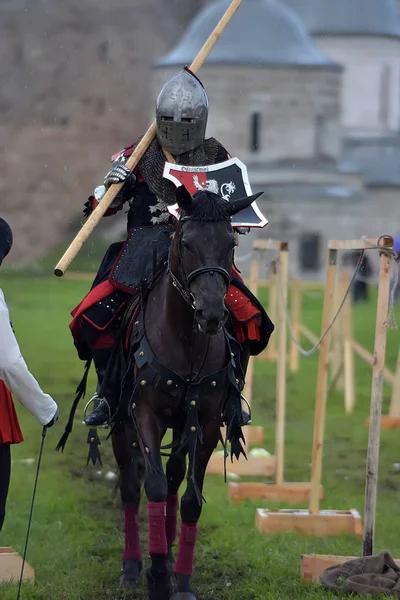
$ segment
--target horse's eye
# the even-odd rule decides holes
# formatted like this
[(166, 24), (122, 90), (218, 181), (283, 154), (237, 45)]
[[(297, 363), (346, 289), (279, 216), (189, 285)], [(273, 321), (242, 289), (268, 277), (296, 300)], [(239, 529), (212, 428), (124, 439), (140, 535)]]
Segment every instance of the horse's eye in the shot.
[(182, 246), (183, 246), (185, 250), (190, 251), (192, 251), (192, 249), (190, 245), (184, 240), (182, 240)]

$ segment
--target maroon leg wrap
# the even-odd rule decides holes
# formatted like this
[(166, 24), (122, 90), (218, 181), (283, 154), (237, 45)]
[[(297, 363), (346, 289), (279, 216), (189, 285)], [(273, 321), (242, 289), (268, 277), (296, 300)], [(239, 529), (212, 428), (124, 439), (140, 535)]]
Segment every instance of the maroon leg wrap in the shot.
[(168, 495), (166, 501), (166, 534), (167, 542), (168, 546), (172, 545), (176, 538), (177, 522), (177, 513), (179, 505), (178, 495)]
[(133, 506), (126, 506), (124, 509), (124, 523), (125, 545), (123, 556), (123, 561), (126, 561), (130, 559), (136, 559), (140, 561), (142, 560), (142, 556), (139, 539), (139, 521), (138, 508)]
[(178, 553), (174, 570), (175, 573), (185, 575), (192, 575), (193, 568), (194, 554), (197, 532), (198, 529), (196, 524), (182, 523), (180, 533)]
[(167, 554), (166, 522), (166, 501), (162, 502), (148, 502), (148, 524), (149, 528), (148, 537), (148, 550), (150, 554)]

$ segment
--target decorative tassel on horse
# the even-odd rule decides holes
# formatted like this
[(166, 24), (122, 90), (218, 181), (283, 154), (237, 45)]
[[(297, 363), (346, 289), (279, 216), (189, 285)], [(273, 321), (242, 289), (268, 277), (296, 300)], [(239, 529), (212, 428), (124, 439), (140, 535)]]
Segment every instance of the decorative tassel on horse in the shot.
[(74, 418), (77, 407), (81, 399), (85, 397), (87, 385), (87, 380), (92, 361), (92, 358), (86, 361), (84, 372), (82, 379), (78, 385), (76, 389), (76, 395), (71, 408), (68, 421), (65, 430), (58, 443), (56, 447), (57, 451), (61, 450), (63, 452), (69, 436), (72, 431)]
[(88, 435), (87, 442), (89, 445), (87, 461), (87, 466), (91, 461), (95, 467), (97, 460), (102, 468), (102, 464), (101, 455), (98, 447), (101, 443), (96, 428), (90, 428)]

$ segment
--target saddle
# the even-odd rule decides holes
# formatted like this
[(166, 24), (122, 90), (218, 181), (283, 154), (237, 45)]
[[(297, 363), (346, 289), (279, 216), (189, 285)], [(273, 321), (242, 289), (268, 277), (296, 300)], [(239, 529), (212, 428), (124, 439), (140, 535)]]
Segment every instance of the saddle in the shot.
[(166, 267), (171, 239), (174, 227), (170, 225), (165, 226), (138, 227), (131, 230), (125, 242), (119, 249), (119, 254), (115, 257), (116, 244), (113, 252), (109, 251), (104, 258), (90, 294), (94, 294), (97, 287), (106, 280), (111, 284), (111, 293), (98, 299), (84, 311), (83, 318), (99, 331), (104, 331), (117, 319), (121, 318), (122, 310), (132, 298), (150, 289), (156, 280)]

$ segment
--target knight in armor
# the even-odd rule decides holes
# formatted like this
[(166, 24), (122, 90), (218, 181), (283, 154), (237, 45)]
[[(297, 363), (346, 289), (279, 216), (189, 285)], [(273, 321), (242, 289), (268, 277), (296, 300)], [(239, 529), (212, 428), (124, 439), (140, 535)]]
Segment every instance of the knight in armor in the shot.
[[(204, 166), (226, 161), (231, 157), (225, 148), (214, 138), (205, 138), (208, 113), (208, 98), (202, 82), (186, 67), (165, 84), (158, 98), (156, 109), (157, 135), (132, 173), (124, 164), (132, 153), (137, 142), (129, 145), (112, 157), (112, 167), (105, 177), (104, 184), (96, 188), (85, 204), (84, 214), (88, 217), (102, 199), (110, 185), (125, 182), (105, 216), (111, 216), (128, 205), (127, 224), (128, 236), (140, 228), (149, 228), (151, 237), (148, 242), (156, 240), (160, 227), (173, 225), (174, 221), (167, 207), (176, 203), (176, 186), (163, 177), (163, 168), (170, 152), (177, 164), (191, 166)], [(112, 275), (124, 251), (124, 242), (111, 244), (104, 258), (91, 290), (78, 307), (72, 312), (73, 320), (70, 326), (80, 358), (84, 360), (93, 359), (98, 378), (97, 394), (94, 398), (96, 407), (84, 420), (88, 426), (99, 426), (111, 421), (118, 408), (120, 391), (118, 376), (111, 385), (105, 381), (111, 371), (109, 363), (122, 321), (125, 308), (131, 297), (123, 287), (116, 285)], [(257, 354), (267, 345), (273, 326), (259, 302), (244, 285), (236, 268), (233, 281), (236, 286), (235, 311), (231, 311), (232, 321), (237, 326), (231, 328), (242, 345), (242, 369), (245, 374), (250, 354)], [(248, 414), (244, 413), (243, 424), (249, 421)], [(136, 269), (142, 269), (140, 261), (136, 261)], [(232, 308), (231, 303), (227, 301), (228, 310)]]

